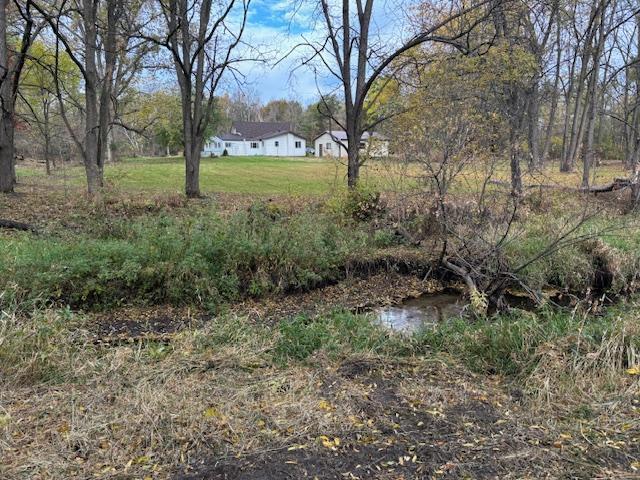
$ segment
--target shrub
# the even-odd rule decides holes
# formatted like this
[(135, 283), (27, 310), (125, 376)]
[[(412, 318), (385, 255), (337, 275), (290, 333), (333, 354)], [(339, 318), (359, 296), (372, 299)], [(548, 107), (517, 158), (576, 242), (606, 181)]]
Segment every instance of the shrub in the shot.
[(345, 259), (350, 253), (367, 247), (369, 240), (363, 233), (337, 226), (322, 216), (306, 214), (285, 218), (272, 209), (254, 208), (225, 220), (208, 214), (180, 219), (163, 216), (108, 230), (118, 233), (116, 238), (103, 237), (99, 239), (82, 236), (63, 239), (26, 236), (0, 240), (0, 246), (5, 253), (0, 259), (0, 295), (0, 302), (37, 303), (57, 302), (84, 308), (93, 308), (126, 303), (197, 303), (213, 307), (242, 295), (261, 295), (268, 292), (307, 289), (324, 282), (336, 280), (342, 275)]
[(361, 221), (366, 221), (378, 216), (384, 212), (385, 208), (380, 196), (380, 192), (368, 187), (358, 186), (343, 193), (336, 195), (327, 202), (327, 207), (330, 213), (346, 218)]

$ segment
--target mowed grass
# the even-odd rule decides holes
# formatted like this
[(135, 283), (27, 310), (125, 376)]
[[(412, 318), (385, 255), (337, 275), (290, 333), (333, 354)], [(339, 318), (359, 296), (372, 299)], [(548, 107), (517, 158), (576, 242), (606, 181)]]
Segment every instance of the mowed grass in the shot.
[[(301, 158), (254, 157), (236, 157), (202, 158), (200, 174), (201, 191), (206, 194), (215, 192), (266, 195), (326, 195), (344, 189), (346, 184), (346, 170), (345, 160), (309, 157)], [(108, 184), (124, 191), (180, 192), (184, 190), (185, 167), (183, 157), (141, 157), (125, 159), (106, 166), (105, 175)], [(430, 173), (427, 168), (419, 163), (403, 165), (390, 159), (385, 161), (369, 161), (360, 169), (363, 183), (383, 191), (396, 191), (410, 189), (420, 184)], [(503, 162), (491, 167), (491, 162), (480, 161), (469, 163), (458, 176), (454, 188), (456, 192), (472, 192), (480, 189), (487, 177), (508, 182), (510, 177), (508, 165)], [(560, 173), (557, 162), (546, 164), (544, 169), (529, 172), (523, 164), (523, 180), (526, 185), (551, 184), (560, 186), (575, 187), (580, 185), (582, 175), (579, 168), (573, 173)], [(86, 181), (83, 165), (59, 168), (47, 182), (53, 181), (79, 187), (84, 186)], [(610, 182), (615, 178), (628, 176), (619, 162), (611, 162), (593, 169), (591, 184), (602, 184)], [(44, 166), (18, 165), (18, 176), (45, 178)]]
[[(200, 182), (203, 193), (217, 192), (268, 195), (321, 195), (329, 193), (345, 184), (346, 166), (330, 159), (298, 158), (248, 157), (222, 157), (218, 158), (203, 158), (201, 163)], [(185, 168), (183, 157), (142, 157), (123, 160), (106, 166), (105, 177), (108, 183), (122, 190), (131, 191), (137, 190), (159, 192), (184, 191)], [(84, 168), (80, 164), (57, 170), (55, 174), (56, 180), (76, 186), (83, 185), (85, 181)], [(29, 166), (18, 166), (18, 174), (30, 177), (44, 177), (44, 168)]]
[[(222, 157), (202, 159), (200, 175), (201, 188), (205, 192), (248, 193), (259, 194), (310, 194), (315, 195), (327, 193), (334, 187), (343, 183), (344, 167), (328, 160), (257, 157)], [(183, 190), (185, 174), (184, 158), (148, 158), (130, 159), (116, 165), (108, 167), (106, 174), (107, 180), (125, 189), (160, 190)]]

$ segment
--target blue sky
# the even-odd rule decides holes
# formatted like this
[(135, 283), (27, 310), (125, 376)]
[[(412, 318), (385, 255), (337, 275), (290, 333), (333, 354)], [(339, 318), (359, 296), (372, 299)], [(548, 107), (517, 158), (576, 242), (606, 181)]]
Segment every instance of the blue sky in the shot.
[(315, 75), (306, 67), (299, 67), (302, 50), (283, 60), (284, 56), (305, 37), (313, 36), (315, 28), (313, 19), (315, 2), (290, 0), (252, 0), (245, 38), (248, 44), (264, 52), (265, 63), (246, 64), (240, 68), (245, 75), (246, 83), (242, 88), (257, 95), (264, 102), (278, 98), (294, 99), (306, 104), (316, 101), (318, 94)]
[[(308, 39), (321, 38), (324, 30), (322, 16), (315, 0), (252, 0), (245, 39), (248, 44), (258, 46), (269, 52), (270, 61), (264, 64), (242, 67), (248, 83), (245, 88), (265, 102), (277, 98), (295, 99), (307, 104), (319, 99), (318, 87), (324, 94), (334, 91), (337, 86), (336, 80), (325, 71), (319, 78), (307, 67), (299, 67), (302, 57), (309, 54), (309, 50), (300, 48), (290, 57), (276, 64), (276, 60), (280, 59), (304, 38)], [(413, 0), (379, 0), (375, 2), (372, 20), (370, 43), (377, 42), (377, 46), (384, 49), (400, 42), (412, 32), (412, 19), (415, 15), (414, 6), (420, 2)], [(333, 4), (339, 10), (340, 1)]]
[[(306, 39), (311, 41), (323, 39), (324, 23), (315, 0), (251, 0), (247, 25), (243, 38), (248, 50), (252, 48), (261, 52), (264, 61), (236, 64), (236, 68), (242, 73), (243, 82), (240, 87), (229, 74), (216, 94), (226, 93), (231, 94), (240, 89), (266, 103), (270, 100), (283, 98), (297, 100), (306, 105), (318, 100), (320, 88), (323, 94), (337, 92), (338, 83), (320, 64), (317, 76), (308, 66), (301, 66), (301, 61), (311, 53), (309, 48), (301, 47), (285, 58), (294, 48)], [(400, 41), (404, 35), (409, 33), (407, 16), (411, 10), (406, 7), (417, 0), (379, 0), (375, 4), (371, 30), (375, 32), (375, 39), (382, 47), (388, 47)], [(175, 80), (172, 76), (160, 75), (154, 72), (147, 80), (153, 83), (162, 83), (164, 88), (171, 86), (175, 89)], [(255, 54), (242, 52), (240, 56), (255, 58)], [(235, 21), (237, 26), (240, 19), (240, 12), (236, 11)], [(341, 3), (336, 0), (335, 5)]]

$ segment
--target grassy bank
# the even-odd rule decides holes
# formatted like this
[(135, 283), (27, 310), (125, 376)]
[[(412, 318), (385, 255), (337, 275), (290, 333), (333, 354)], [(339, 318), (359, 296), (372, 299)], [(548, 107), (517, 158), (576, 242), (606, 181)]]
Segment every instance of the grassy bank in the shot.
[[(283, 320), (274, 326), (258, 325), (241, 318), (221, 316), (199, 329), (187, 329), (162, 342), (152, 339), (106, 346), (95, 343), (92, 319), (63, 311), (37, 312), (28, 323), (4, 313), (0, 322), (0, 373), (7, 387), (0, 394), (0, 430), (3, 479), (85, 477), (110, 478), (173, 478), (189, 471), (195, 476), (237, 475), (241, 466), (258, 477), (288, 474), (296, 478), (308, 470), (324, 479), (347, 472), (373, 479), (402, 473), (410, 478), (437, 475), (446, 461), (457, 475), (475, 478), (488, 468), (501, 478), (558, 475), (584, 477), (632, 475), (638, 451), (629, 439), (640, 435), (633, 405), (639, 387), (632, 370), (640, 344), (637, 306), (631, 306), (598, 320), (548, 312), (515, 314), (492, 322), (454, 321), (410, 338), (396, 336), (372, 324), (369, 317), (340, 312), (315, 319), (301, 317)], [(524, 447), (531, 462), (515, 461)], [(467, 463), (456, 460), (470, 456), (479, 460)]]
[(25, 234), (0, 239), (4, 254), (0, 260), (0, 288), (3, 305), (45, 304), (59, 302), (78, 308), (101, 308), (123, 304), (199, 304), (214, 308), (221, 303), (233, 301), (243, 296), (260, 296), (268, 293), (307, 289), (341, 278), (347, 257), (357, 252), (363, 254), (375, 246), (384, 246), (390, 237), (374, 235), (352, 225), (342, 225), (317, 212), (283, 216), (276, 207), (257, 203), (247, 211), (223, 219), (210, 211), (181, 218), (162, 215), (132, 222), (122, 221), (106, 224), (96, 223), (83, 234), (43, 237)]
[[(405, 249), (428, 259), (438, 251), (428, 238), (420, 246), (410, 245), (396, 230), (396, 224), (384, 216), (379, 217), (375, 199), (367, 194), (354, 196), (337, 195), (322, 205), (292, 213), (275, 202), (255, 203), (245, 210), (221, 216), (214, 207), (205, 205), (190, 209), (181, 204), (175, 211), (158, 208), (147, 214), (144, 206), (122, 207), (136, 210), (131, 216), (116, 203), (117, 214), (105, 218), (101, 210), (88, 212), (77, 229), (70, 231), (56, 227), (42, 235), (19, 233), (0, 236), (0, 246), (5, 254), (0, 259), (0, 288), (2, 305), (40, 306), (55, 303), (85, 309), (101, 309), (126, 304), (149, 305), (163, 304), (204, 306), (216, 310), (220, 305), (249, 297), (263, 297), (267, 294), (306, 290), (344, 278), (349, 263), (366, 265), (387, 247), (403, 244)], [(598, 211), (576, 228), (576, 214), (553, 205), (542, 212), (524, 212), (513, 224), (510, 235), (503, 244), (503, 257), (524, 284), (538, 291), (549, 289), (577, 294), (598, 288), (610, 294), (633, 292), (640, 265), (640, 237), (636, 215), (613, 216), (607, 211)], [(485, 238), (502, 235), (502, 230), (486, 225)], [(395, 268), (393, 262), (377, 264), (373, 261), (373, 269)], [(430, 229), (433, 225), (421, 223), (419, 228)]]

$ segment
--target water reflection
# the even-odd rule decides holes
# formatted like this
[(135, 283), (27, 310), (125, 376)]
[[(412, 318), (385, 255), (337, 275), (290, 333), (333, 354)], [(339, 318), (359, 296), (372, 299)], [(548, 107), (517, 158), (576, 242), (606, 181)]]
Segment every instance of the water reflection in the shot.
[(432, 326), (440, 322), (460, 315), (466, 305), (465, 301), (459, 294), (451, 293), (440, 293), (438, 294), (426, 295), (416, 298), (407, 300), (402, 305), (391, 306), (382, 308), (377, 311), (377, 317), (381, 324), (391, 329), (405, 333), (413, 333), (427, 327)]

